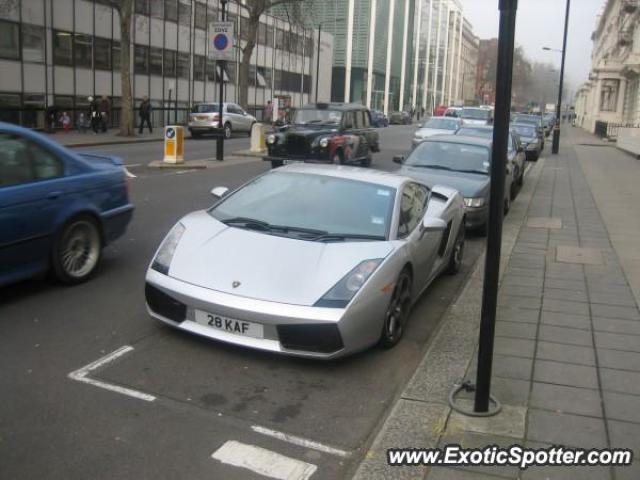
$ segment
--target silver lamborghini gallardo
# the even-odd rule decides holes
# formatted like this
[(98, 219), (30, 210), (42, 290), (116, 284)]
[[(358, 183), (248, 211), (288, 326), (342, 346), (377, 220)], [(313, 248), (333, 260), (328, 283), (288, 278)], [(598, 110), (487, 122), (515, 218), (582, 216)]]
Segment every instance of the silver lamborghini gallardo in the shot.
[(211, 208), (187, 214), (171, 230), (162, 242), (147, 271), (145, 292), (148, 310), (151, 316), (174, 327), (225, 342), (285, 354), (317, 358), (335, 358), (356, 352), (376, 344), (386, 348), (394, 346), (401, 339), (413, 302), (441, 272), (455, 273), (460, 269), (464, 247), (464, 204), (459, 192), (443, 186), (428, 187), (407, 177), (355, 167), (296, 164), (276, 169), (256, 178), (231, 193), (221, 186), (211, 191), (218, 200)]

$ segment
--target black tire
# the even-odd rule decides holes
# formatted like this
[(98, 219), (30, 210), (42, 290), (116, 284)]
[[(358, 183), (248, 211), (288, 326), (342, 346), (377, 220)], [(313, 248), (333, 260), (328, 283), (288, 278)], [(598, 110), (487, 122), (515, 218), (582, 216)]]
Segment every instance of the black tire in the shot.
[(372, 154), (370, 150), (369, 150), (366, 158), (361, 161), (361, 166), (367, 168), (368, 168), (371, 166), (372, 162)]
[(65, 284), (71, 285), (81, 283), (89, 279), (95, 272), (100, 260), (102, 251), (102, 243), (99, 226), (95, 219), (88, 215), (79, 215), (67, 222), (55, 238), (51, 253), (51, 259), (52, 271), (56, 279)]
[(394, 288), (385, 316), (379, 341), (379, 344), (382, 348), (389, 349), (395, 346), (401, 339), (405, 329), (406, 322), (410, 313), (411, 303), (411, 288), (412, 280), (409, 271), (405, 268), (400, 274)]
[(332, 158), (332, 163), (338, 165), (343, 165), (344, 163), (344, 157), (342, 151), (338, 150), (339, 151), (335, 152)]
[(230, 123), (228, 122), (224, 124), (224, 138), (227, 140), (231, 138), (232, 134), (232, 128)]
[(271, 164), (272, 169), (274, 169), (283, 166), (283, 161), (281, 160), (273, 160), (272, 159)]
[(251, 137), (253, 127), (255, 124), (255, 122), (251, 124), (248, 132), (248, 137)]
[(465, 220), (463, 219), (454, 245), (452, 249), (447, 268), (446, 269), (446, 273), (450, 275), (454, 275), (458, 273), (462, 266), (463, 259), (464, 253), (465, 231)]
[(191, 134), (191, 138), (194, 139), (198, 139), (202, 136), (200, 135), (202, 134), (198, 133), (192, 131)]
[(522, 172), (521, 170), (517, 180), (517, 184), (520, 188), (523, 185), (524, 181), (524, 172), (526, 168), (526, 162), (524, 166), (523, 164)]
[(511, 182), (510, 191), (509, 195), (511, 200), (515, 200), (516, 197), (518, 192), (517, 186), (518, 184), (519, 172), (517, 172), (518, 174), (517, 179), (515, 176), (513, 181)]
[(508, 196), (504, 199), (504, 215), (508, 214), (511, 204), (511, 199), (510, 195), (506, 195)]

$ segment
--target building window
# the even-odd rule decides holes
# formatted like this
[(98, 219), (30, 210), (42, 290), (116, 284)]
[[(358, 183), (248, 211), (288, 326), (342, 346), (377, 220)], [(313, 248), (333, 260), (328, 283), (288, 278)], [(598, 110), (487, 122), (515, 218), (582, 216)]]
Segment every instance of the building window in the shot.
[(259, 23), (257, 39), (258, 44), (265, 45), (269, 44), (268, 43), (267, 36), (267, 25), (263, 23)]
[(178, 52), (177, 57), (177, 73), (178, 77), (188, 79), (190, 71), (190, 57), (188, 52)]
[(194, 55), (193, 60), (193, 76), (194, 80), (199, 81), (204, 81), (205, 75), (205, 56), (199, 55)]
[(114, 71), (119, 71), (120, 69), (121, 51), (121, 46), (120, 41), (113, 40), (112, 45), (112, 66)]
[(60, 31), (53, 31), (53, 55), (54, 65), (73, 66), (73, 38), (71, 33)]
[(149, 51), (149, 74), (154, 75), (162, 76), (163, 70), (163, 49), (158, 47), (151, 47)]
[(17, 124), (19, 123), (20, 114), (21, 98), (20, 94), (0, 93), (0, 121), (2, 121)]
[[(149, 6), (150, 0), (135, 0), (135, 13), (137, 14), (149, 16)], [(151, 3), (155, 3), (153, 0)]]
[(208, 80), (213, 82), (217, 81), (216, 74), (216, 61), (208, 58), (206, 61), (206, 75)]
[(92, 68), (93, 49), (92, 40), (92, 36), (83, 34), (74, 34), (74, 41), (75, 63), (76, 67)]
[(201, 29), (206, 29), (207, 19), (207, 9), (206, 4), (199, 2), (195, 2), (195, 10), (194, 19), (195, 27)]
[(112, 47), (111, 42), (109, 39), (98, 37), (94, 37), (94, 64), (96, 69), (101, 70), (111, 70), (112, 66)]
[(135, 45), (134, 52), (134, 70), (136, 74), (149, 74), (149, 47), (142, 45)]
[(150, 16), (155, 18), (162, 19), (164, 18), (164, 2), (161, 0), (150, 0), (150, 6), (149, 13), (150, 11)]
[(178, 4), (178, 20), (181, 25), (186, 26), (190, 26), (191, 18), (191, 3), (186, 3), (182, 0)]
[(600, 101), (600, 111), (604, 111), (613, 112), (617, 111), (618, 96), (619, 86), (620, 81), (617, 79), (606, 79), (602, 81), (602, 85)]
[(164, 53), (164, 77), (176, 77), (176, 52), (171, 50), (166, 50), (165, 48)]
[(36, 62), (40, 63), (44, 62), (44, 47), (45, 31), (43, 27), (24, 24), (22, 26), (22, 59), (26, 62)]
[(20, 35), (19, 24), (0, 20), (0, 58), (11, 59), (16, 60), (20, 59)]
[[(177, 22), (178, 18), (178, 13), (177, 0), (165, 0), (164, 5), (165, 20), (170, 21)], [(162, 0), (155, 0), (160, 1)]]
[(210, 5), (207, 9), (208, 16), (207, 17), (208, 22), (210, 22), (218, 20), (219, 12), (217, 8)]

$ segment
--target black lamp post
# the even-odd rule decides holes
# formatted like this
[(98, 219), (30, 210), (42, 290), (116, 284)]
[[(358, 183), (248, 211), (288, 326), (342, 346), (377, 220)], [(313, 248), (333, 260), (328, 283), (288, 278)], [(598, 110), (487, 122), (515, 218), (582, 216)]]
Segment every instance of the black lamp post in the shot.
[(562, 50), (553, 49), (548, 47), (543, 47), (543, 50), (558, 52), (562, 54), (558, 95), (558, 99), (556, 107), (556, 119), (553, 131), (552, 150), (552, 154), (556, 154), (559, 152), (560, 134), (560, 125), (561, 113), (562, 97), (566, 51), (568, 28), (568, 24), (570, 9), (570, 0), (566, 0), (566, 7), (564, 31), (563, 46)]
[[(224, 81), (225, 62), (224, 60), (218, 61), (219, 71), (219, 113), (218, 111), (219, 118), (218, 133), (216, 145), (216, 160), (220, 161), (224, 161), (224, 135), (223, 112)], [(227, 0), (221, 0), (221, 21), (225, 21), (227, 17), (226, 12)]]

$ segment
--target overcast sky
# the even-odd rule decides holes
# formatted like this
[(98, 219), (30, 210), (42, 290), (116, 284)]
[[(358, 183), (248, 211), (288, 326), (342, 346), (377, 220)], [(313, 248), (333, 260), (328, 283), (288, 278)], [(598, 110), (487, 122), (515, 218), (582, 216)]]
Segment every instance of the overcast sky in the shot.
[[(555, 63), (559, 68), (562, 54), (542, 50), (543, 45), (561, 50), (562, 46), (566, 0), (518, 0), (516, 35), (516, 44), (524, 47), (527, 56), (533, 60)], [(590, 66), (590, 58), (592, 47), (591, 35), (595, 26), (596, 17), (604, 5), (606, 0), (573, 0), (570, 11), (565, 76), (569, 89), (573, 90), (587, 79)], [(497, 37), (499, 20), (498, 0), (462, 0), (465, 16), (473, 23), (474, 32), (481, 38)]]

